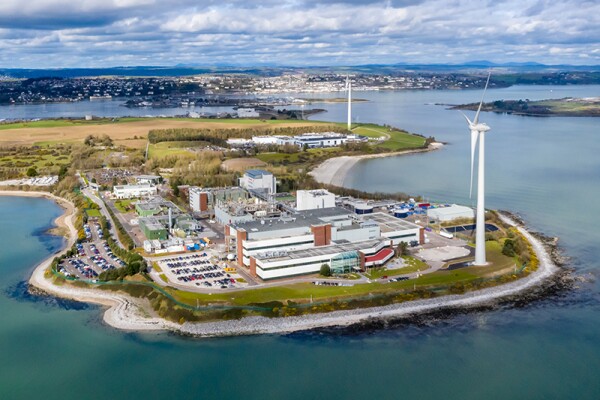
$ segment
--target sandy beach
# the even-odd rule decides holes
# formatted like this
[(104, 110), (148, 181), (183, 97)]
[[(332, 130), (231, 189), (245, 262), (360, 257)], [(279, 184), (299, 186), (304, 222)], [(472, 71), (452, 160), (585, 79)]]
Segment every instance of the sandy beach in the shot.
[(142, 299), (134, 299), (128, 296), (91, 289), (84, 289), (66, 286), (57, 286), (44, 276), (46, 271), (54, 258), (63, 254), (75, 243), (77, 236), (77, 230), (74, 225), (75, 205), (69, 201), (47, 192), (25, 191), (0, 191), (0, 196), (39, 197), (48, 198), (56, 202), (66, 211), (54, 221), (57, 227), (67, 233), (67, 246), (59, 253), (53, 255), (38, 265), (30, 278), (29, 283), (36, 288), (51, 295), (78, 301), (97, 304), (108, 307), (104, 315), (104, 321), (114, 327), (126, 330), (174, 330), (178, 325), (162, 319), (149, 317)]
[(410, 150), (395, 152), (375, 154), (354, 156), (344, 156), (327, 159), (308, 174), (312, 175), (317, 182), (329, 185), (338, 186), (343, 186), (344, 181), (349, 171), (355, 164), (364, 159), (388, 157), (409, 154), (426, 152), (439, 149), (444, 145), (436, 142), (430, 144), (428, 148), (424, 149)]
[[(286, 333), (324, 327), (347, 326), (375, 319), (396, 318), (409, 315), (447, 308), (456, 308), (487, 304), (502, 298), (518, 294), (538, 286), (559, 271), (542, 242), (506, 215), (500, 217), (508, 224), (516, 226), (531, 243), (540, 261), (539, 268), (528, 276), (519, 280), (503, 285), (467, 293), (463, 295), (446, 296), (439, 298), (388, 305), (386, 306), (283, 318), (247, 317), (242, 319), (202, 323), (187, 322), (181, 325), (153, 316), (145, 300), (132, 298), (126, 295), (98, 290), (55, 285), (43, 276), (55, 255), (50, 257), (37, 266), (29, 281), (31, 285), (49, 294), (74, 300), (102, 305), (108, 307), (104, 314), (104, 321), (109, 325), (119, 329), (140, 331), (157, 330), (167, 330), (184, 334), (203, 337), (277, 333)], [(73, 224), (74, 208), (72, 204), (70, 208), (66, 208), (63, 216), (56, 221), (69, 231), (69, 245), (63, 252), (75, 241), (77, 232)], [(48, 193), (36, 192), (0, 192), (2, 195), (46, 197), (69, 203)]]

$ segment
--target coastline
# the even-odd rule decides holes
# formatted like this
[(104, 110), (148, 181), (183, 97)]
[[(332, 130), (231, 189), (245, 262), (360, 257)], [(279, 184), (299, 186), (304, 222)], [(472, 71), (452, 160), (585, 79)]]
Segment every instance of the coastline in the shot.
[(350, 156), (344, 156), (331, 158), (326, 160), (308, 173), (319, 183), (336, 186), (343, 186), (344, 181), (348, 173), (355, 164), (364, 159), (389, 157), (408, 154), (421, 153), (432, 151), (442, 148), (444, 144), (437, 142), (430, 144), (427, 148), (385, 153)]
[[(149, 315), (144, 304), (145, 300), (137, 299), (121, 294), (104, 292), (99, 290), (57, 286), (43, 276), (45, 271), (57, 254), (50, 256), (36, 267), (29, 281), (31, 285), (48, 294), (83, 302), (98, 304), (108, 308), (104, 312), (103, 321), (112, 327), (124, 330), (145, 331), (165, 330), (187, 335), (202, 337), (231, 336), (257, 334), (282, 334), (319, 328), (332, 327), (345, 327), (369, 321), (410, 316), (416, 313), (445, 309), (461, 308), (485, 305), (523, 292), (541, 284), (559, 271), (542, 241), (533, 235), (512, 218), (504, 214), (500, 214), (503, 221), (516, 227), (530, 242), (540, 261), (538, 269), (526, 277), (510, 283), (463, 294), (446, 296), (440, 298), (412, 301), (385, 306), (307, 315), (297, 317), (271, 318), (256, 316), (233, 320), (197, 323), (187, 322), (182, 325)], [(78, 235), (73, 223), (74, 207), (70, 210), (65, 208), (64, 218), (57, 218), (56, 223), (62, 224), (69, 232), (68, 245), (59, 254), (66, 252)], [(44, 197), (63, 202), (70, 203), (66, 200), (44, 192), (0, 192), (0, 195), (21, 196), (26, 193), (33, 197)]]

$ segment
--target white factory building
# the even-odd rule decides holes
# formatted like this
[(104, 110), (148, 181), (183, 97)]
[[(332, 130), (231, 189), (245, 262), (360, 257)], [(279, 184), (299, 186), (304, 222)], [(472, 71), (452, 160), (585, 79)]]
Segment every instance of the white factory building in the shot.
[(457, 205), (450, 205), (452, 206), (432, 208), (427, 210), (427, 215), (429, 219), (441, 222), (445, 222), (450, 221), (461, 218), (473, 218), (475, 217), (473, 209), (465, 206)]
[(354, 138), (350, 139), (348, 135), (331, 132), (324, 133), (308, 133), (294, 137), (295, 144), (302, 148), (302, 147), (306, 146), (309, 148), (334, 147), (339, 146)]
[(137, 185), (142, 185), (146, 184), (153, 185), (159, 184), (161, 181), (161, 176), (155, 175), (139, 175), (135, 177)]
[(423, 243), (424, 239), (423, 228), (410, 222), (401, 220), (387, 214), (376, 213), (360, 218), (350, 211), (337, 207), (299, 211), (286, 217), (270, 218), (230, 224), (225, 227), (226, 240), (230, 248), (236, 252), (239, 266), (248, 268), (251, 274), (264, 280), (307, 274), (317, 273), (323, 263), (328, 263), (333, 270), (362, 269), (369, 266), (381, 265), (394, 255), (393, 246), (403, 241), (408, 243), (412, 241)]
[(333, 132), (326, 132), (322, 133), (305, 133), (301, 135), (292, 136), (278, 135), (253, 136), (252, 139), (234, 138), (227, 139), (227, 143), (232, 147), (243, 147), (253, 145), (275, 145), (279, 146), (288, 145), (294, 145), (300, 148), (306, 147), (311, 148), (336, 147), (340, 146), (348, 142), (367, 141), (369, 138), (354, 134), (345, 134)]
[(335, 207), (335, 195), (324, 189), (317, 190), (298, 190), (296, 193), (296, 209), (299, 211)]
[(244, 188), (250, 191), (254, 190), (261, 191), (265, 191), (269, 194), (273, 194), (276, 193), (276, 180), (275, 176), (271, 173), (267, 171), (262, 170), (250, 169), (252, 170), (247, 170), (241, 178), (239, 178), (239, 185)]
[(252, 142), (257, 145), (276, 145), (280, 146), (290, 144), (295, 144), (295, 139), (289, 136), (277, 135), (273, 135), (269, 136), (252, 136)]
[(136, 185), (118, 185), (114, 186), (113, 190), (113, 194), (115, 198), (119, 199), (123, 199), (136, 198), (148, 196), (154, 196), (158, 194), (157, 187), (149, 184), (140, 184)]

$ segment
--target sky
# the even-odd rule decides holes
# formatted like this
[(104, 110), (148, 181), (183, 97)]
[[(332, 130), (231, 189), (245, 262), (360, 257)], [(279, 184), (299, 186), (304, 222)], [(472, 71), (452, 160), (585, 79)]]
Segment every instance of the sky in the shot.
[(393, 0), (389, 1), (367, 0), (245, 0), (0, 0), (0, 68), (36, 68), (186, 65), (283, 66), (323, 66), (410, 63), (431, 63), (454, 64), (477, 60), (497, 62), (535, 62), (550, 64), (600, 65), (600, 0), (468, 0)]

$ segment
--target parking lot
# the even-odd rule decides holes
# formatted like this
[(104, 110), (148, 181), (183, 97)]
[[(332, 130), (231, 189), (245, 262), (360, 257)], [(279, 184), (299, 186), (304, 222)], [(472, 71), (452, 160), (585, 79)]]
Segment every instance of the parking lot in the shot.
[(82, 279), (93, 279), (97, 278), (99, 274), (106, 270), (123, 267), (125, 263), (113, 254), (103, 237), (102, 232), (98, 223), (92, 221), (84, 226), (84, 231), (86, 235), (86, 242), (76, 244), (77, 255), (71, 258), (63, 260), (59, 266), (59, 271), (68, 276), (73, 276)]
[(189, 287), (199, 287), (209, 289), (218, 289), (239, 288), (247, 284), (238, 280), (242, 277), (236, 273), (234, 268), (229, 268), (223, 263), (219, 264), (215, 258), (205, 252), (186, 255), (174, 256), (161, 259), (156, 263), (170, 282)]

